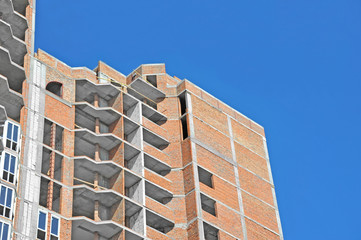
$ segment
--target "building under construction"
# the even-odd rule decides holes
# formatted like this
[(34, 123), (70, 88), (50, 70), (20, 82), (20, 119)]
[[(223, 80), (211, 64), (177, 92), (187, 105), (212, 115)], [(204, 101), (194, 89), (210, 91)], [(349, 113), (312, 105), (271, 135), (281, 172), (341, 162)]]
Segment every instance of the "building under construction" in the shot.
[(212, 240), (219, 239), (266, 240), (283, 239), (264, 132), (261, 126), (225, 104), (187, 80), (182, 80), (167, 74), (164, 64), (143, 64), (126, 76), (102, 62), (93, 70), (83, 67), (70, 67), (42, 50), (34, 51), (35, 0), (0, 0), (0, 186), (0, 240), (13, 239), (30, 239), (55, 240), (59, 239), (90, 240), (193, 239)]

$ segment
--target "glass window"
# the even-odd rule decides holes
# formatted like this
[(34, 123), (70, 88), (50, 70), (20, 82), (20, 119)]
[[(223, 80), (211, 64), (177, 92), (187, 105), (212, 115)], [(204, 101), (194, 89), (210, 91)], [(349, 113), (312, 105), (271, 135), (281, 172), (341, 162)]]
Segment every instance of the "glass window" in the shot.
[(0, 222), (0, 239), (2, 240), (6, 240), (10, 239), (9, 235), (10, 231), (10, 225), (6, 223)]
[(60, 225), (59, 227), (60, 221), (59, 217), (53, 216), (49, 213), (43, 211), (39, 211), (38, 225), (37, 238), (38, 239), (45, 240), (46, 236), (48, 232), (47, 225), (47, 223), (50, 219), (51, 217), (50, 230), (50, 240), (58, 240), (59, 238), (59, 231)]
[(6, 147), (15, 151), (18, 151), (19, 131), (19, 126), (14, 124), (10, 122), (8, 122), (7, 125), (6, 144), (5, 142)]
[(51, 234), (57, 237), (58, 235), (59, 223), (59, 219), (53, 216), (52, 215), (51, 230)]
[(46, 222), (47, 214), (43, 212), (39, 211), (39, 217), (38, 224), (38, 228), (45, 231), (46, 229)]
[(15, 183), (15, 174), (17, 161), (17, 157), (13, 156), (13, 155), (6, 152), (4, 152), (3, 163), (3, 168), (2, 179), (4, 179), (6, 181), (13, 183)]
[(10, 188), (1, 185), (0, 196), (0, 215), (9, 218), (11, 218), (12, 209), (13, 195), (13, 190)]

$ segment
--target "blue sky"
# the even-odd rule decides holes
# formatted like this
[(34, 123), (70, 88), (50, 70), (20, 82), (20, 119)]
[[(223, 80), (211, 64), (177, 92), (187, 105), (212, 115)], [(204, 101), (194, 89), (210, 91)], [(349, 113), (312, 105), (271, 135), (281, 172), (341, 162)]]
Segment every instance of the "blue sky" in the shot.
[(71, 66), (86, 66), (93, 69), (100, 59), (126, 75), (141, 64), (165, 62), (169, 74), (188, 79), (265, 127), (267, 136), (272, 168), (285, 239), (299, 240), (310, 239), (338, 239), (361, 240), (361, 141), (361, 0), (296, 0), (292, 1), (276, 0), (227, 0), (223, 1), (209, 0), (151, 0), (118, 1), (72, 0), (53, 1), (37, 0), (36, 47), (45, 50)]

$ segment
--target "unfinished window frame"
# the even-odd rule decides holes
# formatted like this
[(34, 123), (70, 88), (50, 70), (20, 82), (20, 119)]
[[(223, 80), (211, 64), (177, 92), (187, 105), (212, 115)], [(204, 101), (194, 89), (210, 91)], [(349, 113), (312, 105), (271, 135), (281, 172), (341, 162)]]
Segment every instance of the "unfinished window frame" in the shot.
[[(201, 199), (201, 206), (202, 210), (216, 217), (218, 216), (217, 207), (217, 201), (202, 193), (200, 193)], [(210, 208), (213, 208), (211, 212), (208, 208), (209, 206), (203, 202), (205, 201), (203, 200), (207, 201), (211, 201), (213, 202), (213, 206)], [(205, 206), (207, 207), (204, 207)]]
[[(201, 166), (198, 165), (197, 167), (198, 173), (199, 182), (200, 182), (209, 187), (213, 189), (214, 189), (214, 174), (207, 170)], [(199, 172), (203, 172), (207, 174), (208, 175), (210, 175), (210, 182), (205, 181), (201, 180), (204, 178), (202, 177), (201, 179), (201, 173)]]

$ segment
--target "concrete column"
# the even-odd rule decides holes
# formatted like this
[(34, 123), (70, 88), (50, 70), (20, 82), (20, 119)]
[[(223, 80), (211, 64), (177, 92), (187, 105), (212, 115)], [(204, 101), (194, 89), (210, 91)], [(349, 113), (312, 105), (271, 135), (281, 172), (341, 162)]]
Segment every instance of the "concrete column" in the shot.
[(99, 144), (95, 144), (95, 156), (94, 160), (97, 161), (101, 162), (99, 161), (101, 161), (100, 156), (100, 152), (99, 154), (100, 148)]
[(94, 235), (94, 240), (99, 240), (99, 236), (98, 232), (95, 232)]
[(94, 213), (94, 220), (97, 221), (101, 221), (99, 214), (99, 201), (97, 200), (95, 200)]
[(94, 96), (94, 106), (98, 108), (99, 106), (99, 97), (97, 93), (95, 93)]
[(100, 123), (99, 118), (96, 118), (95, 121), (95, 132), (96, 134), (100, 134)]

